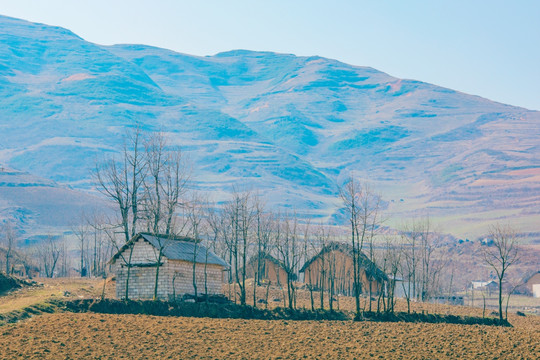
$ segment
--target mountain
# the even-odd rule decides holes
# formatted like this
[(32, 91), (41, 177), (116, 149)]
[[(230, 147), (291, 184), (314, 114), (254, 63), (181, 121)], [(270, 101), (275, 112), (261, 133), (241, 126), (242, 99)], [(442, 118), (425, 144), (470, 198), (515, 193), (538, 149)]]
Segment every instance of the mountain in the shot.
[(540, 206), (540, 113), (499, 103), (418, 81), (395, 78), (372, 68), (348, 65), (331, 59), (239, 50), (204, 57), (187, 55), (144, 45), (101, 46), (87, 42), (66, 29), (0, 16), (0, 131), (3, 140), (0, 144), (0, 162), (82, 190), (93, 188), (89, 173), (97, 157), (119, 150), (125, 129), (139, 123), (143, 129), (164, 131), (173, 143), (181, 146), (193, 163), (195, 186), (223, 199), (234, 184), (250, 187), (266, 195), (269, 204), (294, 209), (303, 214), (326, 219), (339, 217), (338, 187), (350, 174), (369, 182), (384, 197), (387, 214), (395, 224), (410, 216), (428, 214), (446, 230), (460, 236), (477, 236), (485, 232), (487, 223), (509, 217), (525, 232), (537, 231)]
[(25, 172), (0, 166), (0, 219), (4, 218), (15, 219), (18, 224), (25, 224), (22, 228), (28, 235), (50, 231), (54, 231), (71, 224), (76, 224), (81, 218), (83, 208), (89, 214), (96, 210), (111, 213), (105, 202), (101, 198), (57, 184), (53, 181), (38, 177)]

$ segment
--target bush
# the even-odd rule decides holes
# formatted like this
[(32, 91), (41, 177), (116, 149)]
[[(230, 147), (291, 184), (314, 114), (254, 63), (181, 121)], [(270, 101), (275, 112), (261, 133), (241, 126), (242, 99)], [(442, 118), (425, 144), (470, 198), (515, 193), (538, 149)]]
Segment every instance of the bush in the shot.
[(21, 286), (21, 282), (17, 279), (11, 276), (0, 273), (0, 294), (2, 294), (11, 290), (20, 288)]
[(451, 324), (482, 325), (488, 325), (513, 326), (506, 320), (501, 321), (497, 318), (488, 318), (465, 316), (449, 315), (420, 313), (407, 313), (405, 312), (389, 313), (363, 312), (355, 317), (354, 321), (365, 321), (390, 322), (411, 322), (416, 323), (420, 322), (427, 323), (447, 323)]
[(315, 311), (299, 309), (295, 310), (287, 308), (277, 308), (273, 310), (261, 309), (245, 305), (238, 305), (230, 302), (224, 303), (200, 302), (175, 302), (140, 300), (128, 300), (128, 301), (108, 299), (100, 300), (94, 300), (84, 299), (78, 300), (66, 301), (63, 307), (65, 310), (73, 312), (84, 312), (88, 311), (97, 313), (116, 314), (138, 314), (162, 316), (202, 317), (217, 318), (228, 318), (251, 319), (274, 320), (280, 319), (289, 320), (347, 320), (348, 316), (341, 312), (319, 310)]

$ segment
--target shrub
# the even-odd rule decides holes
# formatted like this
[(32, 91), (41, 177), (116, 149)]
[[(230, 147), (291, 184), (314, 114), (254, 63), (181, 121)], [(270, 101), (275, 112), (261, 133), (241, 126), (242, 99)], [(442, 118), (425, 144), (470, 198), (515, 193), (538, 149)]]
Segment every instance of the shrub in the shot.
[(505, 320), (501, 322), (498, 318), (487, 318), (467, 316), (448, 315), (421, 313), (405, 313), (407, 312), (387, 313), (363, 312), (355, 317), (354, 321), (363, 321), (394, 322), (412, 322), (416, 323), (420, 322), (427, 323), (443, 323), (458, 324), (475, 325), (473, 324), (482, 325), (489, 325), (512, 326), (509, 322)]
[(344, 313), (336, 311), (329, 311), (319, 310), (315, 311), (300, 309), (294, 310), (287, 308), (277, 308), (273, 310), (261, 309), (245, 305), (239, 305), (229, 302), (225, 303), (205, 302), (175, 302), (140, 300), (132, 300), (126, 301), (109, 299), (99, 300), (94, 300), (84, 299), (82, 300), (76, 300), (66, 301), (63, 307), (65, 310), (73, 312), (91, 312), (111, 314), (139, 314), (161, 316), (201, 317), (220, 318), (261, 319), (273, 320), (277, 319), (296, 320), (347, 320), (348, 316)]

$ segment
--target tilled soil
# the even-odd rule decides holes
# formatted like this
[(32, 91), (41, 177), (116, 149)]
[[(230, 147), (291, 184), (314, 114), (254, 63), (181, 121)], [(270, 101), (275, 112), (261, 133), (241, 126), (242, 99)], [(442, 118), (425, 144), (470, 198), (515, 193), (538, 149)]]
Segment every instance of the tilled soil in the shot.
[(62, 313), (40, 316), (24, 322), (0, 327), (0, 359), (28, 358), (33, 359), (271, 359), (344, 359), (348, 358), (411, 359), (538, 359), (540, 355), (540, 323), (537, 317), (525, 318), (514, 328), (468, 325), (358, 322), (346, 321), (284, 321), (159, 317), (140, 315), (118, 315)]

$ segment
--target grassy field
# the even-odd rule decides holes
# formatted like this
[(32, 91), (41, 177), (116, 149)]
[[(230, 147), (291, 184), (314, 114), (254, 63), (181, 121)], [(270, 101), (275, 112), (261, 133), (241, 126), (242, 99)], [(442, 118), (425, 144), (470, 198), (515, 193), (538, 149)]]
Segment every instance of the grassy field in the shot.
[[(538, 359), (540, 352), (540, 316), (508, 315), (513, 328), (475, 325), (358, 322), (348, 321), (300, 321), (223, 319), (167, 317), (140, 315), (113, 315), (86, 313), (57, 313), (41, 315), (17, 323), (0, 326), (0, 359), (226, 359), (340, 359), (344, 358), (413, 359)], [(9, 302), (3, 304), (2, 311), (51, 298), (76, 298), (95, 297), (101, 294), (102, 281), (84, 280), (55, 280), (46, 282), (43, 287), (22, 290), (8, 296)], [(478, 308), (418, 303), (412, 303), (412, 311), (447, 314), (481, 316), (482, 310)], [(268, 307), (282, 306), (281, 291), (274, 289), (270, 292)], [(340, 310), (352, 310), (354, 306), (353, 298), (339, 297)], [(299, 307), (310, 307), (309, 292), (300, 291), (298, 298)], [(406, 302), (398, 301), (398, 310), (405, 310)], [(114, 287), (108, 283), (107, 296), (112, 296)], [(264, 289), (258, 289), (257, 297), (264, 293)]]

